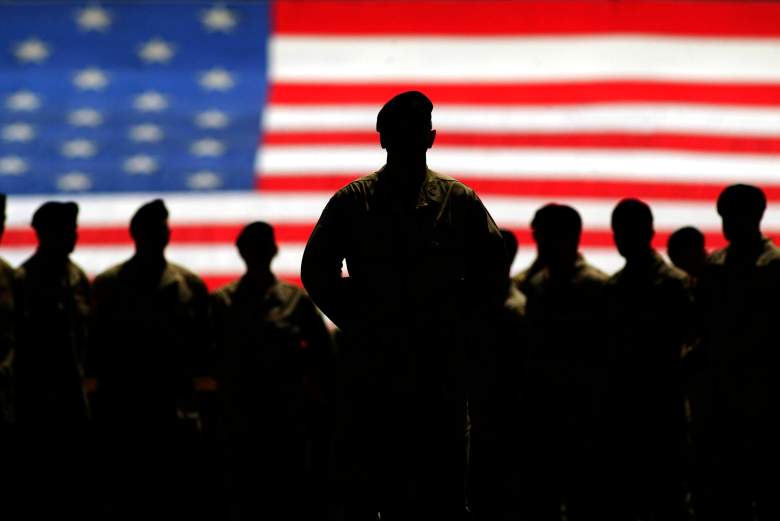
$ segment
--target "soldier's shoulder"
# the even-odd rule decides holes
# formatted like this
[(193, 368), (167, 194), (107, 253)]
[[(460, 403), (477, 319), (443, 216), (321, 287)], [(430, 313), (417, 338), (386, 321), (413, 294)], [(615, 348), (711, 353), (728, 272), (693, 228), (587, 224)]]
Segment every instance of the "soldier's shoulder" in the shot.
[(504, 307), (510, 314), (524, 317), (527, 303), (527, 297), (513, 285), (510, 288), (508, 296), (504, 303)]
[(212, 299), (219, 302), (223, 302), (227, 303), (230, 302), (237, 291), (240, 283), (240, 279), (230, 282), (225, 284), (214, 290), (211, 294)]
[(126, 263), (120, 263), (114, 265), (99, 273), (94, 279), (94, 283), (97, 284), (110, 283), (110, 282), (118, 279)]
[(186, 284), (191, 287), (205, 288), (206, 287), (205, 283), (200, 276), (187, 268), (176, 263), (168, 262), (168, 268), (172, 273), (176, 277)]
[(780, 263), (780, 249), (775, 245), (773, 241), (767, 239), (764, 250), (757, 261), (757, 265), (762, 266), (771, 265), (776, 268)]
[(602, 285), (606, 284), (610, 277), (607, 273), (587, 262), (583, 261), (583, 262), (578, 273), (578, 279), (582, 282), (597, 285)]
[(301, 299), (309, 299), (308, 294), (300, 287), (294, 284), (284, 281), (278, 280), (274, 288), (278, 296), (284, 301), (289, 301)]
[(0, 276), (5, 280), (12, 280), (14, 276), (15, 269), (6, 261), (2, 258), (0, 258)]
[(712, 252), (707, 258), (707, 263), (713, 265), (721, 265), (725, 264), (726, 259), (728, 251), (728, 247), (723, 247)]
[(370, 174), (362, 176), (352, 181), (335, 192), (332, 199), (341, 199), (359, 194), (367, 193), (371, 191), (379, 180), (379, 172), (375, 172)]

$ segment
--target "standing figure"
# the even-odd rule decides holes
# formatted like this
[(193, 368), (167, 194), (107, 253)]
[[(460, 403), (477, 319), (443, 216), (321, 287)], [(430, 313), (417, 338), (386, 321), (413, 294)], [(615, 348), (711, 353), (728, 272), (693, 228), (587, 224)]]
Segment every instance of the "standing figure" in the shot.
[[(474, 373), (469, 395), (470, 428), (469, 433), (469, 504), (476, 520), (494, 521), (517, 518), (518, 502), (522, 495), (522, 489), (518, 474), (523, 465), (522, 447), (518, 446), (518, 439), (527, 426), (522, 404), (523, 397), (521, 393), (527, 353), (527, 327), (525, 317), (526, 298), (507, 277), (504, 305), (492, 319), (486, 322), (482, 333), (482, 347), (468, 363)], [(518, 243), (513, 231), (501, 229), (507, 256), (507, 276), (518, 249)]]
[(201, 373), (209, 343), (208, 332), (208, 292), (202, 280), (187, 269), (167, 261), (164, 252), (169, 240), (168, 212), (162, 200), (155, 200), (142, 206), (131, 219), (130, 231), (136, 250), (133, 258), (98, 275), (94, 282), (93, 301), (94, 327), (90, 353), (91, 373), (97, 380), (96, 411), (105, 444), (105, 471), (113, 481), (109, 491), (114, 517), (131, 516), (155, 507), (162, 513), (181, 512), (179, 508), (194, 504), (191, 490), (187, 490), (187, 481), (193, 474), (185, 469), (193, 460), (190, 426), (194, 415), (193, 378)]
[(82, 497), (78, 492), (86, 457), (84, 439), (86, 435), (89, 412), (83, 385), (89, 311), (89, 284), (85, 273), (69, 258), (76, 244), (78, 206), (74, 203), (47, 202), (37, 209), (32, 218), (32, 225), (38, 239), (38, 246), (34, 254), (18, 268), (15, 275), (16, 353), (14, 362), (18, 427), (24, 448), (20, 468), (24, 469), (25, 486), (35, 486), (43, 495), (50, 494), (54, 497), (44, 502), (31, 502), (29, 507), (43, 515), (49, 508), (77, 513)]
[[(503, 242), (496, 225), (474, 192), (459, 181), (427, 169), (426, 154), (436, 138), (431, 122), (432, 102), (420, 92), (410, 91), (394, 96), (379, 112), (376, 125), (381, 146), (387, 151), (387, 164), (377, 172), (353, 181), (334, 195), (325, 208), (307, 244), (302, 263), (302, 280), (314, 301), (348, 338), (355, 366), (363, 368), (347, 392), (354, 421), (348, 434), (353, 489), (348, 492), (347, 517), (357, 519), (373, 519), (379, 511), (383, 519), (429, 518), (454, 519), (464, 511), (466, 350), (479, 348), (479, 322), (499, 309), (506, 295), (506, 268)], [(349, 276), (342, 274), (342, 263), (346, 260)]]
[(705, 365), (699, 378), (699, 387), (691, 398), (694, 438), (697, 451), (697, 518), (702, 520), (727, 519), (736, 521), (778, 519), (778, 485), (774, 472), (779, 464), (778, 455), (777, 379), (778, 357), (776, 328), (780, 315), (780, 249), (761, 233), (760, 225), (766, 206), (766, 197), (758, 187), (732, 184), (719, 195), (717, 206), (728, 247), (713, 252), (699, 282), (696, 295), (701, 322), (701, 352)]
[(599, 500), (603, 493), (594, 470), (599, 464), (603, 399), (606, 383), (604, 332), (604, 287), (607, 275), (587, 263), (578, 250), (582, 227), (580, 215), (574, 208), (550, 203), (537, 211), (531, 224), (543, 268), (526, 281), (527, 313), (530, 340), (523, 395), (528, 416), (528, 428), (520, 439), (525, 446), (525, 509), (529, 519), (559, 519), (564, 507), (570, 520), (600, 518)]
[[(8, 441), (9, 432), (14, 421), (15, 414), (14, 405), (13, 372), (16, 336), (14, 320), (15, 314), (15, 305), (13, 292), (14, 270), (4, 259), (0, 258), (0, 444), (5, 445)], [(6, 211), (6, 197), (5, 193), (0, 193), (0, 241), (5, 230)]]
[(654, 236), (653, 217), (649, 206), (635, 199), (623, 199), (612, 212), (612, 225), (614, 240), (619, 253), (626, 260), (624, 268), (612, 276), (607, 283), (609, 313), (610, 379), (611, 460), (615, 465), (610, 469), (615, 479), (615, 502), (621, 519), (681, 521), (687, 518), (684, 487), (685, 438), (686, 428), (681, 374), (683, 349), (688, 342), (693, 328), (693, 307), (687, 274), (666, 263), (650, 244)]
[(278, 251), (272, 227), (264, 222), (255, 222), (246, 226), (239, 235), (236, 244), (248, 270), (242, 278), (219, 289), (212, 296), (213, 323), (216, 352), (216, 375), (229, 457), (228, 466), (231, 487), (236, 493), (238, 519), (256, 519), (266, 515), (273, 519), (322, 518), (325, 484), (324, 465), (327, 448), (324, 424), (324, 379), (329, 372), (331, 350), (330, 335), (319, 313), (304, 291), (296, 286), (277, 280), (271, 270), (271, 262)]
[(705, 245), (705, 238), (701, 231), (694, 227), (687, 226), (677, 230), (671, 234), (668, 240), (667, 247), (669, 257), (675, 267), (686, 272), (691, 277), (691, 281), (695, 283), (703, 272), (707, 262), (707, 253)]

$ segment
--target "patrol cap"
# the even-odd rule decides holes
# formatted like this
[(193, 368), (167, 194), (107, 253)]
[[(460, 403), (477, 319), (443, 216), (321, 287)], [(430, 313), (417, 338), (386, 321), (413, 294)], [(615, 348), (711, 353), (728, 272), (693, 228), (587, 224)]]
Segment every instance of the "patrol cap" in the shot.
[(718, 214), (722, 217), (726, 217), (730, 215), (751, 215), (757, 218), (762, 217), (766, 208), (767, 204), (766, 196), (762, 190), (755, 186), (743, 184), (735, 184), (729, 186), (722, 191), (718, 198), (717, 205)]
[(236, 245), (239, 251), (243, 251), (248, 247), (259, 244), (266, 246), (275, 246), (276, 242), (273, 227), (265, 222), (257, 221), (249, 224), (244, 227), (239, 234), (236, 240)]
[(376, 128), (377, 132), (382, 133), (391, 132), (397, 128), (400, 121), (409, 121), (415, 126), (419, 125), (427, 130), (432, 130), (432, 121), (431, 117), (433, 105), (430, 99), (421, 92), (417, 91), (407, 91), (395, 96), (386, 103), (379, 112), (377, 117)]
[(612, 212), (611, 221), (612, 227), (621, 226), (629, 226), (632, 228), (639, 228), (652, 230), (653, 226), (653, 216), (650, 207), (644, 202), (634, 198), (628, 198), (620, 200)]
[(49, 201), (40, 206), (35, 212), (32, 219), (32, 227), (37, 231), (49, 229), (54, 226), (60, 226), (66, 224), (76, 225), (78, 210), (78, 205), (74, 202), (63, 202)]
[(580, 234), (582, 229), (582, 221), (578, 212), (570, 206), (550, 203), (537, 210), (531, 222), (531, 228), (535, 231), (543, 233), (561, 233), (559, 232)]
[(169, 214), (163, 200), (159, 199), (156, 199), (143, 205), (136, 211), (131, 220), (130, 225), (131, 234), (132, 233), (150, 224), (158, 223), (167, 219)]

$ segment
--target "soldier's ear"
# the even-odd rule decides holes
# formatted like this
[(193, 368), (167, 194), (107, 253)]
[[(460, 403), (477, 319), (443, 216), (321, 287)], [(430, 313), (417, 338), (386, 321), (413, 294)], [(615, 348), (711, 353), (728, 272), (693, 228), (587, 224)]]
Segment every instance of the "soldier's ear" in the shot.
[(432, 148), (434, 142), (436, 137), (436, 130), (430, 130), (429, 133), (428, 137), (427, 146), (428, 149)]

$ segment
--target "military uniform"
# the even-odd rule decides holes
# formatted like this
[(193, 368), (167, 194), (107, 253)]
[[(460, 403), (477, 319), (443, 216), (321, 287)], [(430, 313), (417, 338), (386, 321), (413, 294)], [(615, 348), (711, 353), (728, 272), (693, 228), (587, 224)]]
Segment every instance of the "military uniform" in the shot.
[(715, 252), (711, 255), (697, 287), (697, 305), (701, 320), (701, 354), (704, 366), (696, 381), (691, 406), (699, 470), (699, 502), (697, 514), (701, 519), (753, 519), (752, 504), (755, 500), (758, 519), (778, 519), (777, 484), (773, 476), (778, 464), (777, 392), (776, 387), (778, 360), (775, 329), (780, 315), (780, 249), (768, 239), (763, 239), (751, 253), (738, 257), (730, 246)]
[[(179, 495), (189, 493), (187, 482), (193, 472), (185, 470), (192, 464), (194, 436), (192, 417), (194, 410), (193, 377), (202, 374), (209, 343), (208, 330), (208, 291), (201, 279), (183, 267), (167, 262), (157, 272), (149, 272), (133, 258), (98, 275), (94, 281), (93, 302), (94, 326), (90, 352), (91, 374), (97, 379), (96, 416), (103, 431), (105, 473), (118, 482), (105, 493), (118, 494), (113, 500), (117, 511), (112, 515), (129, 514), (133, 508), (145, 512), (153, 505), (164, 513), (175, 504), (186, 506), (192, 504), (193, 498)], [(122, 496), (133, 493), (133, 500)]]
[(524, 466), (523, 456), (517, 441), (523, 430), (529, 428), (522, 411), (522, 388), (527, 354), (528, 332), (525, 315), (526, 297), (510, 282), (503, 307), (481, 332), (483, 347), (469, 363), (474, 375), (469, 391), (469, 414), (471, 422), (469, 433), (469, 464), (468, 487), (469, 502), (475, 519), (492, 521), (514, 518), (517, 514), (517, 498), (522, 496), (522, 484), (517, 473)]
[(295, 501), (294, 492), (308, 496), (312, 505), (316, 493), (321, 492), (324, 484), (320, 478), (319, 490), (305, 489), (312, 477), (312, 462), (304, 461), (307, 444), (313, 445), (321, 461), (325, 449), (323, 437), (323, 378), (330, 364), (330, 337), (322, 318), (304, 291), (288, 283), (272, 279), (264, 292), (244, 277), (218, 290), (211, 296), (216, 350), (216, 370), (234, 481), (233, 486), (243, 491), (244, 509), (254, 507), (269, 512), (276, 506), (283, 508), (284, 516), (294, 517), (294, 509), (303, 505)]
[(645, 259), (626, 266), (611, 277), (607, 282), (610, 342), (610, 432), (616, 489), (620, 491), (615, 496), (625, 517), (673, 520), (687, 518), (684, 503), (685, 422), (681, 367), (683, 347), (690, 340), (693, 327), (693, 307), (688, 275), (668, 264), (653, 250)]
[(0, 431), (3, 431), (5, 427), (13, 423), (15, 416), (13, 394), (13, 360), (15, 352), (15, 310), (13, 290), (14, 270), (8, 263), (0, 258)]
[[(395, 192), (390, 174), (384, 169), (354, 181), (339, 191), (329, 201), (307, 244), (302, 267), (302, 279), (313, 300), (343, 331), (352, 355), (360, 360), (347, 364), (363, 368), (363, 373), (350, 383), (350, 417), (356, 419), (351, 434), (356, 488), (347, 495), (390, 513), (395, 508), (423, 512), (434, 504), (452, 509), (463, 498), (465, 397), (465, 360), (467, 343), (464, 339), (481, 314), (490, 314), (500, 307), (505, 293), (506, 276), (503, 241), (497, 227), (473, 191), (452, 178), (427, 170), (416, 201), (406, 205)], [(341, 277), (342, 262), (346, 259), (349, 277)]]
[(568, 505), (570, 519), (587, 519), (600, 491), (592, 470), (598, 465), (604, 393), (606, 386), (606, 347), (603, 335), (606, 274), (592, 266), (579, 256), (571, 273), (566, 277), (556, 276), (546, 267), (534, 275), (526, 282), (527, 318), (530, 331), (529, 351), (523, 395), (527, 397), (522, 408), (528, 416), (528, 430), (518, 441), (526, 446), (526, 485), (525, 508), (532, 511), (528, 515), (546, 517), (559, 515), (560, 504), (565, 501)]

